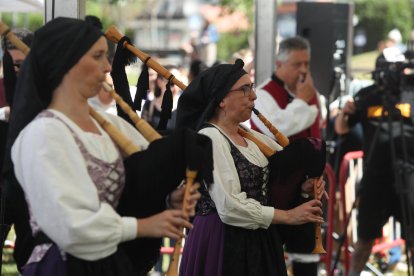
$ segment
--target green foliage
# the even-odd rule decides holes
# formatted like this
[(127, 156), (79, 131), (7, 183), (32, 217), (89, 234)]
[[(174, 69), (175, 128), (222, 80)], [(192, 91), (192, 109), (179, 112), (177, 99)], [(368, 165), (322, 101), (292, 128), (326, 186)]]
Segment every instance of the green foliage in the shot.
[[(228, 33), (220, 33), (220, 39), (218, 43), (218, 51), (217, 56), (218, 60), (224, 61), (228, 61), (232, 57), (233, 53), (245, 48), (249, 48), (248, 38), (253, 31), (253, 29), (245, 31), (240, 31)], [(247, 17), (252, 27), (254, 24), (254, 0), (222, 0), (220, 3), (221, 6), (228, 8), (230, 12), (239, 11), (244, 13)]]
[(248, 12), (250, 9), (251, 11), (254, 4), (254, 0), (222, 0), (220, 4), (227, 7), (232, 11), (239, 10), (244, 12)]
[(249, 19), (249, 21), (253, 21), (254, 15), (254, 0), (222, 0), (220, 4), (221, 6), (226, 7), (232, 12), (237, 10), (243, 12)]
[(40, 13), (30, 13), (26, 14), (20, 13), (17, 16), (17, 22), (14, 22), (12, 13), (1, 13), (1, 20), (7, 25), (11, 28), (20, 28), (24, 27), (28, 29), (29, 30), (34, 31), (36, 30), (43, 25), (43, 20), (44, 22), (43, 15)]
[(230, 33), (221, 33), (220, 35), (220, 39), (218, 43), (218, 51), (217, 56), (218, 60), (222, 61), (226, 61), (230, 60), (233, 54), (241, 49), (248, 48), (249, 46), (248, 42), (248, 38), (252, 31), (253, 30), (249, 30), (249, 31)]
[(410, 32), (413, 26), (413, 6), (411, 0), (355, 0), (355, 14), (358, 16), (359, 22), (357, 27), (364, 28), (367, 36), (367, 41), (366, 50), (375, 50), (378, 42), (386, 38), (389, 31), (394, 28), (398, 28), (402, 34), (405, 42), (409, 38)]

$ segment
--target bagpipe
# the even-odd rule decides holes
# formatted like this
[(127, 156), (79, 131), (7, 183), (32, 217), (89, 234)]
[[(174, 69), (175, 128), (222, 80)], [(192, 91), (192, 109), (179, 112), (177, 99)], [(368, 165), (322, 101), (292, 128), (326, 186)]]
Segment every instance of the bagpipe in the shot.
[[(322, 175), (325, 168), (326, 154), (326, 146), (323, 140), (315, 138), (304, 138), (298, 139), (290, 143), (288, 138), (281, 133), (261, 114), (256, 109), (252, 109), (260, 119), (268, 128), (273, 134), (278, 142), (284, 149), (276, 154), (276, 152), (253, 134), (250, 130), (240, 125), (238, 132), (244, 137), (256, 143), (261, 151), (268, 157), (270, 170), (270, 181), (269, 185), (270, 195), (270, 205), (276, 208), (285, 210), (293, 208), (297, 206), (295, 199), (301, 196), (301, 186), (307, 178), (314, 178), (314, 192), (315, 198), (320, 199), (324, 191), (323, 188), (318, 186), (318, 179)], [(104, 34), (107, 38), (118, 45), (127, 49), (156, 72), (177, 85), (180, 89), (185, 90), (186, 86), (172, 75), (169, 71), (159, 64), (147, 54), (138, 49), (129, 42), (124, 37), (114, 26), (110, 26)], [(321, 231), (321, 225), (317, 224), (315, 232), (315, 248), (312, 253), (326, 253), (322, 246)], [(166, 275), (177, 275), (171, 273)]]
[[(89, 109), (89, 113), (103, 128), (126, 157), (124, 161), (126, 177), (124, 189), (116, 209), (121, 216), (129, 216), (139, 218), (144, 218), (166, 210), (168, 195), (173, 191), (185, 180), (187, 184), (185, 195), (188, 197), (191, 186), (197, 176), (197, 180), (208, 184), (212, 182), (212, 153), (211, 140), (207, 137), (199, 134), (189, 129), (182, 129), (175, 131), (167, 137), (162, 137), (134, 112), (128, 109), (128, 104), (122, 102), (121, 98), (116, 96), (115, 90), (111, 92), (117, 102), (124, 107), (126, 113), (130, 114), (138, 129), (150, 143), (147, 149), (142, 150), (104, 117), (92, 108)], [(145, 275), (156, 263), (160, 254), (161, 238), (141, 238), (119, 244), (127, 254), (139, 275)], [(29, 48), (12, 33), (7, 25), (0, 21), (0, 35), (10, 37), (10, 41), (20, 50), (25, 53), (29, 53)], [(183, 198), (183, 210), (186, 206), (187, 198)], [(107, 85), (105, 89), (110, 90)]]

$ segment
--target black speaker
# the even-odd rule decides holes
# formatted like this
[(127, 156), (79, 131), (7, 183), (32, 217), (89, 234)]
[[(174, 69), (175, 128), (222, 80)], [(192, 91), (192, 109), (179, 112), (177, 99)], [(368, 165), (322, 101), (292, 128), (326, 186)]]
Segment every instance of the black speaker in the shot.
[(348, 79), (350, 76), (350, 59), (352, 55), (352, 26), (353, 4), (347, 3), (330, 3), (308, 2), (298, 2), (296, 18), (297, 20), (297, 35), (301, 36), (309, 40), (311, 47), (311, 63), (310, 68), (314, 83), (319, 92), (328, 97), (335, 86), (334, 83), (342, 71)]

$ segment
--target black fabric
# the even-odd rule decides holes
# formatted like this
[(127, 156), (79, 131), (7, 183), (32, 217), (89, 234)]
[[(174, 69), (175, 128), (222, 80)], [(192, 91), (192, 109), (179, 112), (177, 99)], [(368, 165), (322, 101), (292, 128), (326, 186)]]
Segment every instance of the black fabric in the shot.
[(27, 204), (25, 200), (24, 193), (21, 187), (15, 178), (14, 173), (9, 171), (3, 178), (1, 181), (1, 190), (5, 198), (5, 211), (4, 209), (5, 220), (4, 225), (14, 225), (15, 235), (16, 233), (15, 245), (13, 253), (13, 257), (16, 263), (17, 269), (21, 272), (23, 267), (26, 263), (31, 254), (35, 244), (29, 222), (29, 214)]
[(66, 259), (67, 266), (68, 276), (74, 275), (79, 276), (121, 276), (119, 275), (127, 276), (131, 276), (138, 275), (133, 266), (132, 266), (124, 252), (122, 250), (118, 250), (113, 254), (100, 260), (94, 261), (86, 261), (75, 257), (67, 253), (67, 261)]
[(16, 237), (14, 256), (19, 270), (25, 264), (33, 248), (34, 241), (31, 232), (27, 205), (24, 198), (24, 194), (14, 175), (13, 166), (10, 155), (11, 148), (20, 131), (42, 110), (49, 105), (54, 90), (62, 80), (65, 75), (103, 34), (97, 28), (90, 25), (81, 20), (59, 17), (49, 22), (35, 32), (31, 50), (25, 60), (19, 72), (14, 97), (19, 100), (13, 102), (10, 120), (4, 160), (2, 189), (6, 194), (6, 207), (5, 214), (7, 223), (15, 225)]
[(301, 191), (301, 185), (307, 177), (317, 177), (321, 176), (325, 168), (326, 156), (326, 145), (324, 141), (317, 138), (309, 137), (307, 138), (300, 138), (293, 141), (281, 151), (276, 153), (269, 158), (270, 178), (269, 188), (270, 194), (270, 201), (271, 205), (279, 209), (290, 209), (298, 205), (294, 199), (300, 197)]
[(141, 74), (138, 79), (136, 93), (134, 99), (134, 106), (135, 110), (137, 110), (141, 111), (142, 101), (146, 100), (149, 89), (149, 76), (148, 67), (145, 62), (144, 64), (143, 62)]
[[(132, 216), (141, 218), (150, 216), (165, 210), (166, 196), (177, 187), (185, 176), (186, 168), (195, 169), (199, 171), (197, 179), (211, 184), (213, 180), (212, 172), (213, 166), (211, 141), (208, 137), (198, 134), (191, 130), (187, 129), (181, 129), (175, 131), (167, 137), (152, 142), (149, 146), (147, 150), (135, 153), (126, 159), (124, 163), (126, 171), (126, 183), (117, 210), (120, 215), (125, 216)], [(120, 246), (128, 255), (140, 275), (145, 275), (155, 264), (159, 256), (159, 252), (161, 244), (161, 239), (144, 238), (122, 243)]]
[(5, 92), (6, 100), (9, 106), (12, 106), (14, 94), (15, 86), (16, 88), (17, 76), (14, 67), (13, 59), (7, 49), (4, 52), (2, 63), (3, 63), (4, 88)]
[(173, 106), (173, 97), (171, 89), (171, 85), (170, 81), (166, 84), (166, 89), (164, 93), (162, 102), (161, 106), (161, 110), (160, 119), (157, 129), (161, 130), (165, 130), (167, 126), (168, 121), (171, 117), (172, 110)]
[(261, 228), (254, 230), (237, 227), (225, 224), (224, 235), (225, 235), (223, 269), (222, 275), (235, 275), (239, 276), (260, 275), (268, 275), (283, 276), (287, 274), (283, 251), (282, 242), (278, 234), (276, 225), (270, 225), (268, 229)]
[[(375, 179), (388, 177), (393, 174), (393, 168), (391, 165), (391, 155), (390, 146), (391, 142), (389, 132), (390, 130), (393, 135), (393, 141), (396, 146), (396, 151), (397, 157), (402, 158), (403, 154), (402, 144), (402, 138), (406, 139), (407, 151), (408, 156), (414, 157), (414, 87), (402, 87), (401, 92), (396, 94), (392, 94), (380, 89), (377, 85), (373, 85), (359, 91), (354, 97), (356, 108), (356, 113), (349, 116), (349, 124), (353, 126), (360, 121), (363, 131), (363, 144), (362, 148), (365, 153), (364, 158), (366, 163), (378, 127), (380, 132), (375, 140), (375, 147), (369, 160), (369, 164), (365, 163), (368, 166), (364, 173), (363, 185), (368, 182), (375, 182)], [(378, 117), (368, 117), (368, 110), (373, 107), (383, 107), (387, 105), (395, 106), (395, 103), (405, 103), (410, 105), (410, 118), (403, 118), (403, 137), (402, 135), (401, 128), (398, 116), (392, 118), (391, 130), (386, 115), (384, 118)]]
[(220, 102), (229, 92), (232, 86), (245, 74), (248, 74), (243, 70), (244, 62), (239, 58), (234, 64), (219, 64), (208, 69), (199, 74), (189, 85), (183, 92), (178, 101), (176, 127), (188, 127), (196, 130), (200, 129), (203, 123), (210, 119)]
[[(301, 225), (294, 225), (280, 224), (277, 228), (282, 239), (285, 245), (286, 252), (291, 252), (298, 253), (309, 254), (313, 251), (315, 244), (315, 223), (306, 223)], [(291, 208), (298, 206), (310, 200), (311, 199), (304, 198), (299, 195), (291, 200), (290, 204)]]
[[(8, 131), (8, 126), (9, 126), (8, 122), (0, 121), (0, 173), (4, 165), (3, 164), (4, 160), (6, 143)], [(0, 175), (0, 180), (1, 178), (1, 173)]]
[(175, 130), (175, 124), (176, 120), (177, 110), (172, 111), (171, 114), (171, 118), (167, 123), (165, 130), (161, 130), (157, 129), (157, 128), (159, 124), (161, 113), (155, 106), (155, 99), (151, 100), (153, 101), (147, 100), (145, 103), (143, 107), (141, 115), (143, 120), (144, 119), (155, 129), (163, 136), (169, 135), (171, 132)]
[[(123, 47), (125, 42), (131, 43), (128, 37), (124, 36), (118, 42), (112, 65), (111, 77), (112, 77), (115, 90), (122, 99), (132, 108), (134, 107), (132, 99), (129, 88), (129, 84), (125, 70), (125, 66), (126, 66), (136, 61), (136, 57), (132, 55), (128, 49)], [(126, 120), (132, 125), (134, 125), (132, 121), (127, 114), (123, 111), (121, 107), (117, 104), (117, 112), (118, 116)]]
[(293, 262), (292, 265), (293, 271), (293, 275), (298, 276), (316, 276), (318, 275), (317, 271), (318, 265), (318, 263), (305, 263)]
[[(414, 170), (414, 89), (412, 76), (401, 76), (401, 86), (394, 88), (381, 87), (373, 85), (360, 90), (354, 97), (356, 109), (355, 114), (349, 114), (348, 123), (352, 126), (357, 123), (361, 123), (363, 131), (364, 173), (359, 190), (358, 227), (358, 236), (365, 239), (373, 239), (381, 235), (382, 227), (390, 215), (394, 215), (401, 223), (402, 196), (408, 201), (407, 205), (403, 207), (407, 213), (414, 210), (413, 206), (414, 192), (413, 188)], [(406, 104), (409, 108), (409, 117), (402, 117), (394, 109), (395, 104)], [(370, 116), (368, 110), (379, 107), (387, 111), (383, 116)], [(392, 164), (394, 160), (391, 148), (391, 144), (395, 145), (396, 164)], [(395, 176), (400, 176), (402, 188), (398, 186)], [(404, 179), (404, 170), (408, 179)], [(403, 235), (406, 234), (403, 226)], [(403, 147), (405, 141), (406, 148)]]
[[(223, 275), (286, 275), (286, 269), (281, 239), (276, 231), (275, 225), (271, 225), (268, 229), (247, 229), (225, 224), (224, 232), (223, 261)], [(268, 182), (268, 167), (263, 168), (255, 165), (250, 162), (246, 158), (229, 139), (225, 136), (230, 144), (230, 151), (233, 158), (240, 182), (241, 191), (246, 193), (247, 197), (256, 200), (262, 205), (267, 205), (267, 187), (262, 185)]]

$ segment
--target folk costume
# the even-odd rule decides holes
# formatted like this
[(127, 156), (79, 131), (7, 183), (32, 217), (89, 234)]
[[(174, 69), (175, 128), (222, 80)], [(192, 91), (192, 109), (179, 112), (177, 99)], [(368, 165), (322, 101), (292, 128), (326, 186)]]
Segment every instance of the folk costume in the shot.
[[(273, 74), (269, 80), (265, 82), (257, 88), (257, 99), (255, 105), (260, 112), (285, 135), (292, 141), (302, 138), (310, 137), (321, 138), (321, 127), (320, 105), (317, 94), (308, 103), (300, 99), (296, 98), (294, 94), (290, 92), (283, 81)], [(304, 260), (303, 263), (316, 263), (319, 259), (319, 255), (308, 255), (312, 250), (314, 246), (313, 224), (309, 223), (308, 224), (297, 226), (289, 226), (285, 225), (280, 228), (282, 232), (287, 251), (291, 253), (289, 257), (293, 257), (293, 262), (297, 259)], [(271, 137), (275, 137), (273, 135), (257, 116), (253, 114), (250, 121), (252, 128)], [(303, 271), (301, 275), (316, 275), (317, 265), (308, 266), (303, 264)], [(302, 198), (300, 194), (296, 192), (298, 196), (294, 199), (296, 206), (311, 199)], [(299, 273), (300, 265), (295, 264), (296, 273)], [(300, 174), (296, 174), (299, 176), (294, 182), (301, 181)], [(288, 183), (293, 180), (291, 175)]]
[[(189, 231), (188, 238), (185, 245), (180, 268), (180, 275), (286, 275), (286, 270), (282, 245), (274, 225), (271, 224), (275, 208), (268, 206), (267, 186), (269, 177), (268, 160), (253, 142), (247, 140), (248, 146), (244, 148), (233, 143), (219, 127), (206, 123), (212, 116), (219, 103), (227, 94), (235, 82), (246, 73), (243, 69), (243, 62), (239, 60), (233, 65), (228, 64), (218, 65), (203, 72), (191, 82), (180, 98), (177, 111), (177, 127), (190, 127), (209, 137), (213, 141), (214, 181), (210, 188), (204, 188), (202, 198), (197, 205), (197, 214), (194, 220), (194, 228)], [(282, 149), (278, 144), (262, 134), (252, 132), (274, 149)]]
[[(149, 255), (146, 247), (136, 239), (137, 227), (136, 218), (146, 217), (165, 210), (166, 195), (178, 186), (184, 174), (188, 159), (194, 159), (186, 150), (199, 154), (199, 162), (207, 161), (205, 167), (209, 165), (208, 159), (212, 153), (204, 155), (211, 147), (211, 142), (207, 138), (184, 129), (169, 139), (162, 139), (150, 144), (128, 122), (109, 114), (100, 114), (144, 150), (136, 153), (124, 160), (118, 148), (98, 124), (101, 135), (85, 132), (62, 113), (48, 108), (54, 90), (60, 83), (64, 76), (102, 35), (97, 28), (80, 20), (65, 18), (58, 18), (51, 21), (37, 31), (31, 50), (21, 70), (15, 96), (19, 98), (13, 107), (8, 140), (9, 157), (6, 161), (6, 177), (12, 179), (15, 173), (17, 180), (9, 182), (12, 189), (18, 190), (20, 185), (24, 190), (30, 212), (30, 223), (36, 245), (22, 275), (141, 275), (148, 271), (159, 253), (159, 239), (153, 239), (149, 242), (152, 251)], [(165, 170), (160, 176), (155, 173), (160, 168)], [(201, 169), (200, 175), (209, 175)], [(135, 249), (133, 255), (129, 254), (131, 248)], [(160, 161), (160, 156), (165, 157), (165, 161)], [(134, 256), (145, 256), (137, 260)], [(63, 56), (61, 49), (66, 49)], [(137, 253), (137, 246), (142, 251)]]

